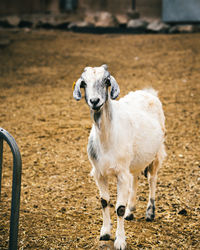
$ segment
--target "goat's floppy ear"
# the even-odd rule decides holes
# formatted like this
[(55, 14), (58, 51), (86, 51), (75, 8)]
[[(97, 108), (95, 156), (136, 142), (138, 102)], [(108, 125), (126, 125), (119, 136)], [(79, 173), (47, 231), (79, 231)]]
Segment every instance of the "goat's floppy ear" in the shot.
[(81, 93), (80, 89), (82, 80), (80, 77), (76, 82), (74, 87), (73, 94), (74, 99), (78, 101), (80, 100), (82, 96), (81, 97)]
[(111, 99), (116, 99), (118, 96), (120, 92), (120, 89), (114, 77), (112, 76), (110, 76), (111, 91), (110, 93)]

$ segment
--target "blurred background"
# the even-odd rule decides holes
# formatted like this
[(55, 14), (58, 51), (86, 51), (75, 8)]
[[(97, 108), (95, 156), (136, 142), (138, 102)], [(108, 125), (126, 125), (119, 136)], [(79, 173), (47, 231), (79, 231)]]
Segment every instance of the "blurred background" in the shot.
[(138, 11), (143, 15), (148, 16), (161, 17), (161, 6), (162, 0), (114, 0), (116, 1), (110, 0), (98, 0), (96, 1), (88, 0), (32, 0), (0, 0), (0, 14), (22, 14), (45, 13), (59, 13), (65, 11), (75, 11), (79, 12), (86, 11), (108, 11), (114, 13), (126, 13), (128, 9), (133, 9), (137, 8)]
[[(0, 0), (0, 27), (15, 27), (44, 28), (56, 28), (67, 29), (91, 27), (119, 27), (124, 28), (139, 29), (140, 32), (160, 32), (165, 33), (188, 32), (199, 31), (200, 13), (200, 0), (194, 0), (189, 1), (185, 0), (114, 0), (98, 0), (96, 1), (88, 0), (22, 0)], [(179, 24), (183, 26), (173, 27)]]
[[(146, 222), (145, 217), (148, 195), (148, 183), (145, 177), (141, 174), (138, 190), (138, 202), (134, 222), (126, 223), (128, 250), (139, 249), (200, 249), (199, 234), (200, 208), (200, 159), (199, 155), (200, 141), (200, 31), (200, 0), (93, 0), (0, 0), (0, 126), (10, 132), (14, 137), (21, 151), (23, 166), (18, 245), (20, 250), (25, 249), (67, 249), (103, 250), (110, 249), (99, 244), (99, 233), (102, 224), (101, 205), (97, 188), (94, 181), (89, 175), (91, 168), (87, 155), (87, 143), (92, 123), (89, 110), (83, 98), (80, 102), (74, 101), (72, 93), (72, 85), (80, 76), (85, 66), (99, 66), (105, 63), (119, 84), (121, 97), (132, 91), (150, 86), (158, 90), (166, 118), (166, 148), (168, 156), (159, 173), (156, 203), (156, 220), (152, 223)], [(2, 179), (2, 189), (0, 205), (0, 249), (8, 249), (12, 178), (12, 156), (9, 149), (5, 144)], [(114, 240), (116, 227), (115, 206), (110, 208), (113, 225), (111, 246)], [(111, 205), (116, 203), (116, 182), (112, 179), (110, 187), (111, 193)]]

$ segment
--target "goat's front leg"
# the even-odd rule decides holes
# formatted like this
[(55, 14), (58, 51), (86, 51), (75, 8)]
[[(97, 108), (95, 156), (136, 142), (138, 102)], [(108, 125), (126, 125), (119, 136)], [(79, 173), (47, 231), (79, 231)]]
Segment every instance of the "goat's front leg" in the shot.
[(133, 211), (135, 211), (136, 207), (136, 197), (138, 182), (138, 175), (133, 175), (133, 178), (131, 179), (130, 190), (129, 195), (128, 202), (125, 215), (125, 219), (129, 221), (134, 219)]
[(109, 207), (109, 203), (110, 199), (108, 186), (107, 179), (107, 178), (101, 175), (95, 177), (95, 180), (100, 192), (101, 201), (103, 217), (103, 225), (101, 229), (100, 236), (100, 240), (110, 240), (111, 234), (111, 225)]
[(120, 250), (124, 250), (126, 247), (126, 241), (124, 226), (124, 218), (126, 206), (128, 198), (130, 185), (132, 177), (130, 173), (125, 173), (125, 172), (117, 176), (117, 202), (116, 206), (117, 220), (117, 225), (116, 236), (114, 244), (115, 249)]

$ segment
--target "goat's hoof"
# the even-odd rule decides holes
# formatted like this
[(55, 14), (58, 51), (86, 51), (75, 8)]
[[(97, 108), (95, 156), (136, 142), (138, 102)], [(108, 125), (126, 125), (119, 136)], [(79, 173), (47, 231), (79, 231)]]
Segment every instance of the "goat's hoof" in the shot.
[(146, 216), (146, 221), (148, 222), (152, 222), (153, 221), (155, 217), (155, 213), (149, 214), (151, 213), (147, 213)]
[(126, 248), (126, 243), (125, 239), (124, 239), (121, 237), (117, 237), (116, 239), (115, 237), (114, 248), (117, 250), (125, 250)]
[(153, 215), (149, 216), (151, 217), (146, 217), (146, 221), (149, 222), (155, 221), (154, 220), (155, 216)]
[(104, 234), (106, 235), (100, 236), (100, 241), (106, 241), (110, 240), (110, 235), (108, 234)]
[(134, 219), (134, 217), (132, 213), (128, 215), (125, 217), (125, 220), (130, 221)]
[(146, 221), (149, 222), (153, 221), (155, 217), (155, 206), (156, 205), (152, 204), (150, 205), (149, 205), (146, 211)]

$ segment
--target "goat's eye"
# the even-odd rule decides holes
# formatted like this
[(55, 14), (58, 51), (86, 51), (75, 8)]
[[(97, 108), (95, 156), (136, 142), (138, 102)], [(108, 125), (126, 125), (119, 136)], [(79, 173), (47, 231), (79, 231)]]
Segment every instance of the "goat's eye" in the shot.
[(106, 85), (109, 86), (110, 86), (110, 79), (107, 78), (105, 82)]
[(82, 88), (86, 87), (86, 83), (83, 81), (82, 80), (80, 87)]

